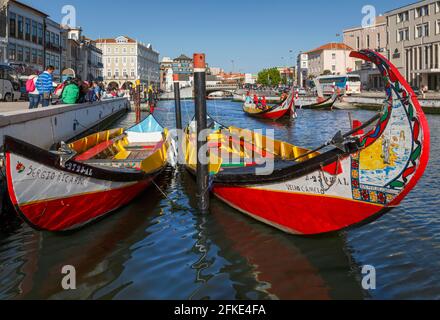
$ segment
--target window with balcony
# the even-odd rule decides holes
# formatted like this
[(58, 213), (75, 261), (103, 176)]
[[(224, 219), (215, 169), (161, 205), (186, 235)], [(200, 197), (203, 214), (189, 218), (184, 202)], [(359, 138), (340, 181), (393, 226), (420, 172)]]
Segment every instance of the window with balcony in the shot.
[(23, 18), (22, 16), (18, 16), (17, 19), (17, 36), (19, 39), (23, 39), (24, 32), (23, 27)]
[(427, 37), (429, 36), (429, 23), (425, 23), (416, 26), (416, 38)]
[(135, 78), (135, 69), (131, 69), (131, 77), (134, 78)]
[(112, 77), (112, 74), (111, 69), (108, 69), (107, 72), (107, 77), (110, 78)]
[(123, 69), (123, 76), (124, 78), (128, 78), (128, 76), (127, 69)]
[(31, 20), (28, 18), (26, 18), (25, 21), (25, 40), (30, 41), (31, 41)]
[(426, 5), (418, 8), (416, 8), (415, 13), (416, 18), (422, 17), (424, 16), (428, 16), (429, 14), (429, 5)]
[(397, 15), (397, 21), (398, 23), (408, 21), (409, 19), (409, 11), (404, 11), (406, 12), (402, 12)]
[(115, 78), (119, 78), (119, 69), (115, 69)]
[(10, 37), (14, 37), (14, 39), (17, 35), (16, 30), (16, 14), (14, 13), (10, 13), (9, 22), (9, 33)]

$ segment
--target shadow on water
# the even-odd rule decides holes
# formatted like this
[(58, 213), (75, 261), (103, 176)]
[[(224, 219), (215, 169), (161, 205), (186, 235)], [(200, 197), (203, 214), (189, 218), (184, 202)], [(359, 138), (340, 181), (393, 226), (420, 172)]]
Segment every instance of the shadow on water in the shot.
[[(206, 242), (215, 243), (219, 248), (218, 252), (228, 263), (221, 269), (233, 281), (237, 299), (280, 299), (284, 300), (311, 299), (362, 299), (366, 297), (365, 293), (361, 287), (357, 271), (358, 269), (347, 256), (344, 250), (345, 240), (343, 236), (337, 236), (322, 238), (301, 238), (282, 233), (234, 210), (212, 196), (209, 215), (198, 214), (199, 246), (206, 248)], [(187, 195), (191, 199), (190, 204), (195, 210), (196, 206), (196, 185), (192, 176), (186, 172), (182, 174)], [(242, 266), (236, 269), (237, 264)]]

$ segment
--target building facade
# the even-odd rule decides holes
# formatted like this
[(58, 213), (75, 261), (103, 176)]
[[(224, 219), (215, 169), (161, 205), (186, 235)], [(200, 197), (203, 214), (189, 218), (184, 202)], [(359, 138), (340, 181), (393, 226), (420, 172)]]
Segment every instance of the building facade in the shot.
[[(385, 55), (387, 54), (387, 20), (385, 16), (380, 16), (375, 19), (375, 23), (369, 26), (352, 28), (344, 30), (343, 33), (344, 44), (356, 50), (367, 49), (373, 50)], [(363, 62), (363, 60), (356, 59), (354, 60), (355, 66), (355, 70), (351, 73), (357, 74), (361, 77), (361, 81), (364, 89), (379, 89), (383, 88), (383, 82), (381, 74), (374, 64), (367, 62)]]
[(45, 45), (44, 43), (45, 51), (44, 57), (45, 61), (45, 66), (51, 65), (55, 67), (54, 75), (54, 79), (58, 81), (60, 80), (61, 72), (61, 60), (62, 56), (61, 39), (61, 28), (59, 24), (52, 20), (46, 17), (45, 26)]
[(280, 73), (281, 78), (283, 82), (289, 85), (293, 85), (296, 84), (295, 74), (296, 72), (296, 68), (294, 67), (290, 67), (284, 66), (286, 67), (277, 67), (277, 69)]
[(385, 14), (387, 21), (389, 38), (388, 45), (388, 57), (391, 61), (408, 80), (412, 86), (422, 88), (426, 87), (430, 90), (440, 90), (440, 2), (432, 0), (424, 0), (413, 4), (390, 11)]
[(194, 70), (193, 63), (193, 59), (183, 54), (173, 60), (173, 72), (174, 74), (185, 75), (193, 75)]
[(7, 7), (7, 17), (8, 21), (7, 26), (7, 49), (6, 62), (11, 64), (17, 71), (20, 75), (26, 75), (38, 73), (42, 71), (46, 65), (45, 57), (46, 53), (45, 46), (45, 27), (47, 14), (17, 1), (9, 0), (6, 5)]
[(5, 0), (0, 0), (0, 63), (6, 63), (7, 61), (7, 45), (8, 41), (7, 26), (8, 22), (7, 15), (7, 1)]
[(308, 70), (308, 55), (305, 53), (300, 53), (297, 58), (297, 85), (303, 88), (307, 88)]
[(169, 57), (164, 57), (161, 62), (160, 65), (160, 89), (165, 92), (171, 92), (173, 89), (173, 60)]
[(135, 83), (136, 80), (140, 80), (143, 85), (151, 85), (159, 88), (160, 80), (160, 74), (159, 53), (153, 49), (151, 45), (146, 45), (125, 36), (121, 36), (114, 39), (100, 39), (96, 40), (97, 46), (103, 53), (104, 76), (104, 83), (109, 86), (116, 87), (123, 87), (127, 88)]
[(308, 72), (309, 76), (317, 77), (326, 72), (336, 75), (346, 74), (353, 71), (355, 66), (354, 60), (349, 55), (353, 49), (345, 44), (341, 43), (329, 43), (308, 52), (307, 51), (308, 59)]

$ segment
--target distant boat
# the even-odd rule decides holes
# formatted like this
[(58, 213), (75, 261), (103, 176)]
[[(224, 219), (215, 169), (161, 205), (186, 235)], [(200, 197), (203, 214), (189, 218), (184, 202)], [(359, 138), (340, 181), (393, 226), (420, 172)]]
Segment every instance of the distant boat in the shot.
[[(400, 204), (422, 177), (428, 164), (430, 152), (430, 132), (427, 120), (414, 92), (395, 66), (382, 56), (371, 50), (350, 53), (352, 57), (375, 63), (385, 79), (386, 101), (381, 112), (359, 126), (353, 122), (354, 129), (344, 134), (338, 132), (332, 140), (313, 150), (303, 148), (265, 136), (250, 130), (224, 126), (210, 119), (212, 133), (209, 137), (211, 182), (213, 194), (230, 206), (262, 222), (291, 234), (304, 235), (315, 235), (338, 231), (370, 222)], [(195, 124), (188, 126), (186, 137), (186, 167), (192, 174), (196, 173), (196, 139)], [(374, 127), (365, 132), (370, 126)]]
[(294, 92), (292, 89), (287, 99), (283, 103), (271, 106), (267, 106), (266, 110), (258, 107), (253, 103), (243, 103), (243, 111), (248, 115), (254, 117), (265, 119), (276, 120), (288, 115), (289, 115), (295, 118), (296, 116), (294, 97)]
[(313, 104), (301, 106), (301, 109), (323, 110), (331, 110), (336, 102), (338, 100), (339, 96), (338, 94), (333, 94), (333, 96), (332, 96), (321, 102), (320, 102)]
[(94, 134), (67, 145), (63, 145), (58, 151), (48, 151), (6, 135), (4, 143), (6, 155), (6, 171), (9, 196), (19, 215), (30, 225), (36, 229), (57, 232), (78, 229), (127, 204), (148, 187), (167, 165), (169, 148), (168, 133), (153, 117), (151, 115), (141, 123), (127, 130), (115, 129)]

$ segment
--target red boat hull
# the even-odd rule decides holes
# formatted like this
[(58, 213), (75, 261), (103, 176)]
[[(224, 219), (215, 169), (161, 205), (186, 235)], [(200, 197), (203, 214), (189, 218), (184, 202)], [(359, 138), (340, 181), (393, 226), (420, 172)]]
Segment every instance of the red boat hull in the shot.
[(266, 113), (260, 114), (262, 115), (257, 115), (257, 116), (265, 119), (276, 120), (283, 117), (288, 113), (289, 109), (284, 109), (286, 110), (275, 110), (272, 112)]
[(296, 194), (266, 190), (251, 189), (244, 187), (234, 187), (218, 185), (214, 187), (213, 193), (221, 200), (238, 210), (254, 218), (288, 233), (303, 235), (312, 235), (332, 232), (346, 228), (360, 223), (371, 218), (382, 211), (384, 207), (379, 205), (333, 197), (301, 194)]
[[(8, 187), (12, 202), (20, 216), (36, 229), (41, 230), (61, 232), (76, 229), (88, 224), (126, 205), (136, 197), (150, 185), (151, 180), (147, 180), (141, 181), (123, 188), (93, 193), (87, 193), (66, 198), (41, 201), (23, 206), (19, 206), (15, 198), (12, 184), (8, 179)], [(44, 215), (48, 208), (50, 208), (50, 215)]]

